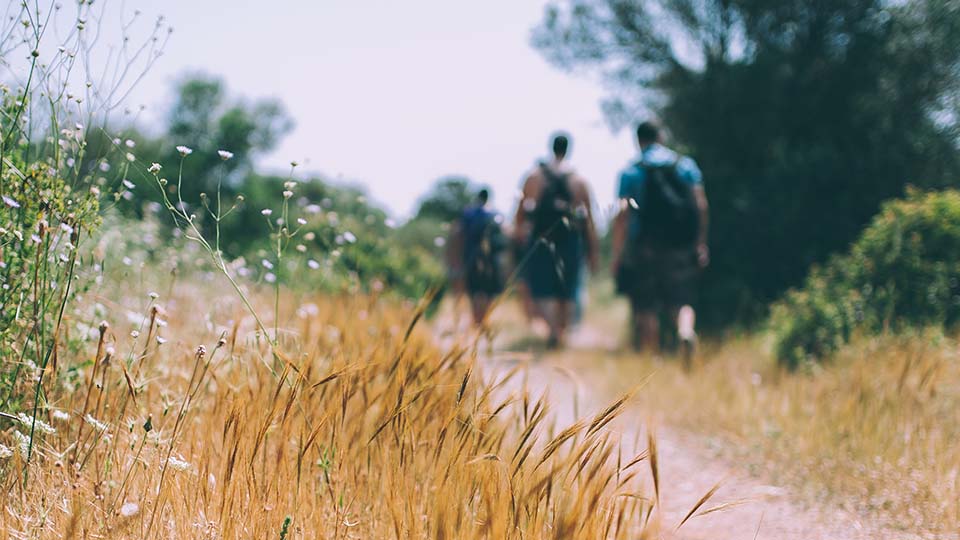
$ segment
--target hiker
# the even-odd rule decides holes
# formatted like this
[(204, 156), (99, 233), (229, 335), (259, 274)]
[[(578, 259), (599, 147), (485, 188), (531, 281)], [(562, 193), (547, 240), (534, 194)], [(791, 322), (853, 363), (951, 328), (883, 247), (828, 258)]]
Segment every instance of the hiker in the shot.
[(530, 295), (549, 328), (548, 348), (563, 347), (566, 330), (573, 319), (585, 257), (591, 271), (595, 271), (598, 264), (598, 241), (592, 215), (592, 201), (586, 181), (572, 170), (565, 161), (570, 152), (570, 137), (561, 133), (552, 138), (553, 160), (539, 163), (525, 180), (515, 218), (517, 235), (516, 242), (528, 248), (523, 275)]
[(454, 261), (462, 278), (462, 286), (469, 298), (474, 323), (478, 326), (483, 326), (487, 314), (494, 298), (503, 291), (503, 278), (500, 259), (506, 243), (501, 227), (502, 217), (488, 208), (490, 193), (488, 189), (481, 189), (477, 195), (475, 201), (465, 209), (453, 227), (453, 242), (452, 251), (460, 260)]
[(619, 210), (612, 229), (612, 259), (617, 291), (630, 299), (632, 315), (633, 347), (658, 350), (660, 335), (660, 312), (666, 313), (675, 325), (685, 361), (690, 362), (696, 345), (695, 310), (698, 276), (709, 263), (709, 252), (707, 244), (708, 216), (708, 203), (702, 183), (702, 174), (696, 163), (661, 144), (661, 129), (655, 122), (644, 122), (637, 127), (636, 134), (641, 156), (622, 172), (618, 188)]

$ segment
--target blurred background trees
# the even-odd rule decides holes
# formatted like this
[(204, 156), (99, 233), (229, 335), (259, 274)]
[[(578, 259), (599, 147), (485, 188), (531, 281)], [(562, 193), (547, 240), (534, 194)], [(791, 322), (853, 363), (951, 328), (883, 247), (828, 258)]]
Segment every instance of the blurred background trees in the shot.
[(952, 0), (816, 0), (557, 0), (551, 3), (533, 35), (533, 43), (552, 63), (569, 70), (585, 69), (601, 74), (611, 92), (603, 108), (614, 126), (656, 114), (672, 133), (670, 143), (697, 159), (704, 171), (712, 209), (713, 264), (703, 282), (703, 317), (713, 327), (737, 322), (748, 323), (765, 314), (768, 303), (802, 280), (812, 265), (847, 247), (886, 199), (903, 194), (905, 186), (940, 187), (957, 184), (960, 168), (957, 150), (960, 6)]

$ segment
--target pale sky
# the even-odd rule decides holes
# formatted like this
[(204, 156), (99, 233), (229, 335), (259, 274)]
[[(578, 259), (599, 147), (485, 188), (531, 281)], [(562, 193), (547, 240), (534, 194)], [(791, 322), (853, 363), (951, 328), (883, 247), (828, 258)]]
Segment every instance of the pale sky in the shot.
[(261, 165), (286, 172), (292, 159), (304, 163), (303, 169), (365, 185), (372, 197), (400, 218), (410, 215), (417, 199), (439, 176), (461, 174), (493, 187), (495, 206), (504, 211), (511, 210), (523, 173), (547, 153), (549, 135), (560, 128), (573, 134), (572, 165), (591, 182), (599, 209), (612, 205), (617, 173), (636, 153), (628, 129), (612, 135), (598, 106), (603, 93), (598, 81), (565, 73), (549, 65), (529, 44), (530, 32), (541, 16), (546, 0), (317, 0), (277, 0), (270, 2), (231, 0), (126, 0), (123, 10), (141, 9), (147, 17), (162, 13), (175, 30), (165, 53), (133, 95), (134, 104), (144, 103), (156, 115), (170, 105), (173, 83), (186, 72), (201, 71), (224, 77), (232, 94), (252, 98), (271, 96), (281, 99), (296, 122), (295, 129)]

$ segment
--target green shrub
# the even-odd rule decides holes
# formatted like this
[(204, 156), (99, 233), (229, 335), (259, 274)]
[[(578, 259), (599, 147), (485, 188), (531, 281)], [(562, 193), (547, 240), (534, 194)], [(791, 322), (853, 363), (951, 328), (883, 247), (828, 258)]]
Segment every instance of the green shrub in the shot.
[(930, 192), (910, 190), (905, 198), (886, 203), (847, 254), (835, 257), (823, 266), (812, 270), (802, 289), (790, 291), (774, 307), (770, 323), (775, 341), (775, 351), (781, 363), (794, 368), (803, 362), (827, 357), (848, 341), (853, 334), (870, 334), (933, 326), (954, 329), (960, 320), (960, 192), (953, 190)]

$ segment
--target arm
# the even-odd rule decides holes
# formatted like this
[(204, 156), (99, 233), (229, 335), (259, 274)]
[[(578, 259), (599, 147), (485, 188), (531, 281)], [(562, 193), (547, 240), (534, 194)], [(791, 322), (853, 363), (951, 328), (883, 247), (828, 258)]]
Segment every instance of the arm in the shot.
[(596, 272), (599, 267), (599, 241), (593, 216), (593, 210), (592, 199), (588, 188), (585, 182), (582, 183), (582, 198), (586, 213), (585, 228), (584, 232), (587, 252), (588, 264), (592, 272)]
[(612, 271), (616, 274), (622, 262), (623, 253), (628, 231), (629, 217), (630, 209), (625, 178), (622, 174), (619, 183), (617, 205), (617, 213), (613, 221), (611, 229), (612, 257)]
[(698, 263), (702, 269), (709, 265), (710, 259), (708, 244), (709, 220), (709, 207), (703, 184), (703, 175), (697, 164), (692, 158), (684, 157), (678, 163), (683, 169), (683, 173), (692, 186), (693, 193), (699, 216), (699, 224), (696, 249)]
[(619, 208), (612, 224), (611, 234), (612, 248), (612, 269), (615, 274), (621, 266), (624, 247), (626, 239), (629, 219), (629, 211), (628, 202), (624, 199), (620, 199), (618, 203)]
[(449, 272), (452, 287), (455, 292), (461, 292), (463, 288), (463, 247), (464, 243), (463, 232), (463, 228), (461, 227), (460, 220), (456, 220), (451, 225), (446, 246), (445, 257)]
[(698, 261), (701, 267), (705, 267), (709, 265), (710, 257), (708, 244), (709, 222), (709, 204), (702, 184), (698, 184), (693, 189), (695, 199), (699, 214), (699, 226), (697, 242), (697, 251)]
[(526, 244), (529, 233), (528, 218), (526, 206), (528, 200), (534, 200), (533, 185), (536, 180), (532, 174), (525, 179), (521, 193), (521, 197), (517, 204), (517, 208), (514, 218), (514, 223), (513, 240), (520, 245)]

